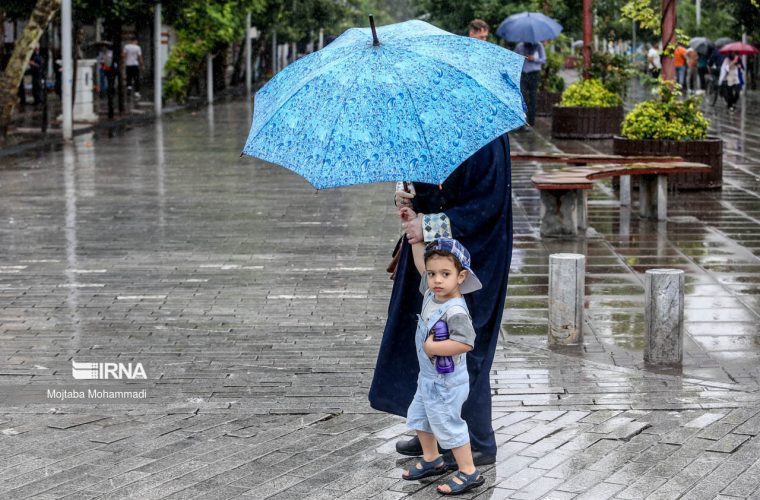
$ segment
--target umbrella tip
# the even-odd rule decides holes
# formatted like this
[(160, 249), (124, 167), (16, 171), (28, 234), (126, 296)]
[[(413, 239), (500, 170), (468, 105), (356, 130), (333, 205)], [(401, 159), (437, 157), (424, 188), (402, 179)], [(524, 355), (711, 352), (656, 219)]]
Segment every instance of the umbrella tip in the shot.
[(369, 20), (372, 33), (373, 41), (373, 46), (378, 46), (380, 43), (377, 34), (373, 15), (369, 15)]

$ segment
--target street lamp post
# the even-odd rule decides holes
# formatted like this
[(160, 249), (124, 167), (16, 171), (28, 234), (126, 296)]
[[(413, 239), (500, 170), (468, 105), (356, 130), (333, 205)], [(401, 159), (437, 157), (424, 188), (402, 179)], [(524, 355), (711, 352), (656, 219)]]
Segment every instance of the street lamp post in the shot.
[(250, 33), (251, 29), (251, 13), (246, 13), (245, 42), (245, 83), (247, 96), (250, 96), (252, 88), (252, 66), (251, 62), (252, 58), (252, 50)]
[(73, 73), (72, 48), (72, 11), (71, 0), (63, 0), (61, 11), (61, 32), (62, 54), (62, 132), (64, 141), (70, 141), (73, 137), (73, 124), (72, 95)]
[(156, 116), (160, 116), (162, 112), (162, 72), (161, 49), (162, 34), (161, 23), (161, 3), (155, 4), (154, 23), (154, 111)]

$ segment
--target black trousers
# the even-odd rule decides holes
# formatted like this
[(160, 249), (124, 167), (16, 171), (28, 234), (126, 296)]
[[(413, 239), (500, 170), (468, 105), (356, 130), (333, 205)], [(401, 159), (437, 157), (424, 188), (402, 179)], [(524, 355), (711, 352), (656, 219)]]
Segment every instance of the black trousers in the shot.
[(728, 107), (733, 107), (739, 99), (741, 88), (741, 86), (737, 84), (738, 85), (733, 85), (729, 86), (727, 84), (724, 89), (724, 96), (726, 103)]
[(139, 66), (126, 66), (126, 75), (127, 87), (131, 86), (135, 92), (140, 92), (140, 70)]
[(540, 71), (533, 71), (535, 72), (522, 73), (521, 80), (521, 91), (527, 107), (527, 121), (529, 125), (534, 126), (535, 123), (537, 92), (540, 78)]

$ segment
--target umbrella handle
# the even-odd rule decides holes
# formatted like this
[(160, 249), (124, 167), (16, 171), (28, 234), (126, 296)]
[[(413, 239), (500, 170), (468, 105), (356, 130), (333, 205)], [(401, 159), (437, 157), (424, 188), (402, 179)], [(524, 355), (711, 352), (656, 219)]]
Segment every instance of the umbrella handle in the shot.
[(380, 43), (377, 34), (373, 15), (369, 15), (369, 20), (373, 38), (373, 46), (379, 46)]

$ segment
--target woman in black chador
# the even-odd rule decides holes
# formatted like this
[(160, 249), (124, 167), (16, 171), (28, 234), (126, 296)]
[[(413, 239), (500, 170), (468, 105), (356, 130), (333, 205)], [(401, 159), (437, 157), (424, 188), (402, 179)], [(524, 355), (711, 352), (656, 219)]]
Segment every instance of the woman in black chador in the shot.
[[(425, 214), (409, 224), (405, 229), (412, 242), (422, 237), (426, 242), (438, 237), (456, 238), (470, 251), (474, 271), (484, 285), (482, 289), (465, 297), (476, 333), (475, 348), (466, 354), (470, 381), (470, 394), (462, 409), (462, 415), (469, 429), (475, 465), (487, 465), (495, 462), (496, 446), (491, 420), (491, 395), (489, 375), (496, 348), (505, 301), (512, 248), (512, 226), (510, 154), (508, 136), (504, 134), (486, 145), (458, 167), (441, 186), (415, 183), (416, 196), (410, 200), (416, 214)], [(375, 409), (405, 417), (417, 387), (418, 365), (415, 347), (415, 331), (422, 298), (419, 292), (420, 277), (414, 263), (410, 245), (403, 241), (390, 302), (387, 321), (369, 394), (370, 405)], [(396, 443), (397, 451), (405, 455), (415, 456), (423, 454), (417, 437)], [(397, 195), (397, 204), (400, 208), (407, 201)]]

